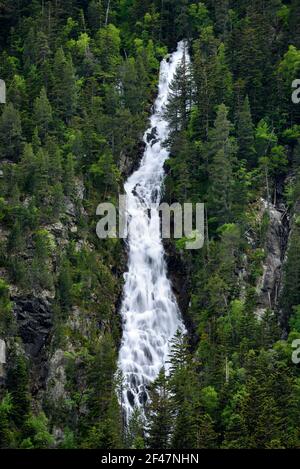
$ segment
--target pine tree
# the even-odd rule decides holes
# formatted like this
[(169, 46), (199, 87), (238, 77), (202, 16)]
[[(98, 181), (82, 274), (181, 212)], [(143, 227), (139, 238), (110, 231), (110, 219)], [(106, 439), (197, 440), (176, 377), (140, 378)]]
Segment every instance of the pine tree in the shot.
[(221, 224), (228, 223), (231, 217), (232, 193), (232, 165), (234, 156), (236, 151), (234, 142), (230, 136), (232, 126), (227, 117), (228, 111), (225, 105), (219, 105), (214, 127), (210, 132), (208, 144), (208, 154), (210, 159), (209, 166), (209, 176), (210, 180), (209, 195), (209, 213), (216, 218), (217, 223)]
[(36, 197), (37, 203), (42, 204), (45, 198), (48, 194), (49, 186), (49, 160), (48, 155), (41, 147), (37, 153), (34, 160), (33, 171), (33, 182), (32, 180), (33, 186), (33, 192)]
[[(64, 175), (63, 179), (62, 157), (62, 153), (56, 139), (52, 137), (47, 136), (46, 141), (45, 147), (47, 155), (48, 160), (49, 168), (48, 172), (51, 185), (63, 181), (64, 182), (67, 175)], [(74, 176), (73, 173), (69, 176)]]
[(17, 217), (11, 229), (8, 239), (7, 247), (10, 252), (19, 253), (19, 254), (23, 252), (25, 248), (26, 244), (25, 245), (24, 235), (23, 231), (25, 227), (24, 219), (20, 216), (18, 217)]
[(0, 139), (1, 157), (9, 159), (15, 162), (19, 160), (20, 155), (22, 148), (22, 132), (21, 121), (19, 111), (14, 108), (13, 104), (10, 103), (6, 105), (0, 118)]
[(174, 75), (174, 77), (170, 86), (170, 91), (164, 115), (169, 124), (171, 133), (171, 142), (175, 135), (179, 132), (187, 129), (189, 115), (191, 108), (191, 84), (190, 65), (187, 61), (186, 53), (183, 58)]
[(214, 6), (216, 22), (216, 31), (221, 34), (222, 37), (224, 37), (226, 31), (228, 26), (229, 16), (229, 0), (214, 0)]
[(170, 198), (170, 200), (182, 203), (186, 202), (191, 198), (192, 183), (196, 174), (191, 171), (192, 166), (193, 148), (186, 132), (181, 132), (175, 140), (172, 146), (172, 158), (168, 159), (166, 164), (170, 170), (166, 182), (166, 192)]
[(289, 16), (289, 22), (290, 42), (293, 44), (299, 49), (300, 49), (300, 34), (299, 30), (300, 12), (300, 5), (298, 0), (292, 0), (291, 4), (291, 8)]
[(33, 121), (38, 129), (39, 137), (43, 140), (46, 136), (49, 130), (50, 123), (52, 122), (52, 110), (51, 106), (47, 97), (46, 89), (44, 87), (41, 89), (40, 96), (34, 101), (34, 110)]
[(140, 410), (141, 409), (135, 408), (132, 413), (127, 427), (125, 431), (125, 443), (127, 448), (134, 449), (144, 449), (144, 420)]
[(171, 342), (170, 347), (171, 348), (169, 361), (170, 367), (170, 375), (173, 376), (177, 373), (176, 372), (184, 368), (190, 363), (191, 357), (189, 349), (188, 337), (181, 332), (182, 331), (177, 331), (174, 337)]
[(88, 398), (89, 418), (91, 423), (105, 418), (110, 407), (111, 400), (115, 393), (114, 386), (114, 376), (116, 369), (116, 352), (112, 337), (109, 333), (106, 333), (96, 345), (91, 363), (88, 372), (89, 394)]
[(0, 403), (0, 449), (11, 448), (14, 442), (14, 437), (13, 432), (11, 426), (11, 420), (10, 420), (13, 404), (12, 406), (12, 401), (10, 393), (6, 393), (2, 399)]
[[(219, 92), (215, 86), (215, 78), (218, 77), (219, 85), (221, 80), (221, 95), (224, 89), (223, 84), (229, 80), (223, 78), (220, 73), (216, 73), (217, 41), (213, 34), (213, 30), (211, 26), (204, 28), (201, 32), (200, 38), (194, 42), (194, 56), (192, 66), (192, 73), (194, 86), (193, 99), (195, 103), (197, 111), (197, 118), (195, 121), (196, 125), (193, 130), (196, 136), (203, 139), (208, 137), (208, 132), (209, 128), (213, 122), (214, 116), (214, 106), (222, 103), (215, 100), (220, 98)], [(224, 67), (219, 60), (219, 72)]]
[(72, 304), (72, 281), (70, 264), (67, 258), (63, 258), (60, 266), (60, 270), (58, 278), (58, 296), (61, 308), (63, 312), (67, 313)]
[(9, 288), (7, 283), (2, 279), (0, 279), (0, 333), (1, 337), (5, 337), (9, 335), (12, 331), (13, 321), (12, 306), (12, 302), (10, 301)]
[(98, 31), (103, 24), (104, 19), (104, 15), (103, 2), (100, 0), (91, 0), (93, 1), (89, 2), (88, 8), (87, 17), (91, 30), (94, 32)]
[(218, 49), (218, 54), (217, 52), (214, 74), (214, 102), (216, 105), (225, 104), (226, 106), (230, 106), (232, 102), (233, 90), (233, 79), (226, 60), (226, 55), (225, 46), (222, 42)]
[(224, 438), (222, 446), (224, 448), (241, 449), (249, 447), (248, 434), (248, 430), (243, 411), (243, 409), (247, 402), (248, 396), (245, 386), (241, 386), (237, 392), (233, 395), (231, 401), (224, 411), (224, 417), (226, 417)]
[(205, 415), (200, 415), (199, 420), (197, 424), (197, 432), (196, 449), (214, 449), (218, 448), (218, 434), (216, 433), (212, 419), (208, 414), (203, 414)]
[(238, 157), (246, 161), (248, 165), (253, 166), (256, 162), (256, 156), (254, 134), (254, 126), (252, 120), (249, 99), (247, 95), (241, 108), (237, 114), (237, 120), (236, 129), (238, 148)]
[(191, 449), (196, 448), (197, 441), (196, 436), (197, 431), (196, 416), (196, 410), (192, 402), (186, 399), (184, 401), (178, 404), (178, 408), (175, 422), (174, 429), (172, 436), (172, 448), (181, 450), (187, 448)]
[(175, 416), (174, 427), (172, 433), (171, 447), (176, 449), (191, 448), (196, 448), (200, 409), (199, 393), (195, 392), (199, 385), (195, 365), (192, 359), (191, 353), (189, 349), (188, 337), (178, 331), (171, 343), (170, 362), (170, 387), (172, 394), (172, 402)]
[(25, 143), (24, 148), (19, 168), (19, 179), (20, 187), (25, 191), (32, 193), (34, 189), (35, 181), (34, 183), (35, 161), (35, 156), (33, 152), (32, 145)]
[(151, 387), (150, 392), (150, 398), (147, 410), (147, 445), (152, 449), (168, 449), (170, 446), (170, 438), (172, 427), (172, 422), (173, 418), (170, 395), (170, 391), (164, 369), (162, 369), (158, 377)]
[(28, 382), (28, 371), (26, 362), (24, 357), (15, 351), (11, 357), (11, 365), (8, 370), (7, 375), (7, 389), (9, 390), (12, 400), (12, 404), (13, 406), (11, 412), (12, 418), (18, 428), (22, 428), (28, 415), (30, 406)]
[(77, 103), (77, 88), (74, 68), (71, 56), (66, 57), (62, 48), (59, 48), (55, 55), (53, 69), (53, 81), (52, 100), (60, 117), (67, 122), (69, 122), (75, 112)]
[(74, 155), (70, 153), (66, 156), (66, 160), (64, 164), (64, 172), (63, 183), (64, 191), (65, 195), (70, 196), (73, 194), (74, 189), (75, 169)]
[(120, 64), (120, 45), (121, 47), (120, 31), (113, 24), (109, 24), (109, 25), (99, 30), (96, 37), (97, 48), (96, 51), (96, 55), (99, 56), (102, 72), (103, 70), (103, 76), (109, 79), (114, 78), (116, 74), (117, 69)]
[(115, 191), (117, 189), (120, 176), (119, 170), (113, 162), (113, 158), (111, 153), (108, 149), (104, 154), (100, 156), (98, 162), (93, 164), (90, 169), (90, 173), (95, 187), (100, 190), (106, 195), (108, 191), (111, 192)]
[(293, 307), (300, 305), (300, 229), (297, 219), (296, 221), (290, 242), (290, 245), (288, 251), (288, 255), (284, 271), (284, 284), (283, 291), (281, 297), (281, 304), (284, 310), (285, 314), (289, 317), (293, 311)]
[(230, 67), (235, 77), (243, 82), (244, 91), (244, 95), (248, 95), (252, 106), (252, 114), (254, 121), (261, 119), (265, 114), (265, 110), (270, 108), (269, 88), (273, 78), (272, 60), (271, 56), (272, 46), (272, 38), (273, 32), (269, 21), (263, 14), (264, 2), (260, 2), (260, 8), (252, 2), (248, 5), (246, 17), (245, 15), (241, 21), (236, 21), (227, 42), (227, 46), (230, 50)]

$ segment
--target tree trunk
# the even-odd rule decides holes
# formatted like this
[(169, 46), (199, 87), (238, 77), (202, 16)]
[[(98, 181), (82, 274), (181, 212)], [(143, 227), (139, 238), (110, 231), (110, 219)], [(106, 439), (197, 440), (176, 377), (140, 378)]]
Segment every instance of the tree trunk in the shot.
[(108, 0), (106, 12), (105, 21), (105, 27), (107, 26), (108, 22), (109, 13), (110, 7), (110, 0)]

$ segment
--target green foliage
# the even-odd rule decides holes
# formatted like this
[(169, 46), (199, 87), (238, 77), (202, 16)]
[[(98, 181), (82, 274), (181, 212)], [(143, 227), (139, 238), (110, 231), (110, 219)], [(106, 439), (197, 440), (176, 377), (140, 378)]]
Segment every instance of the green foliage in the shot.
[(6, 158), (16, 162), (19, 158), (22, 147), (22, 133), (21, 120), (19, 111), (14, 108), (13, 104), (9, 103), (5, 106), (0, 118), (0, 138), (1, 158)]
[(43, 87), (40, 93), (40, 96), (35, 100), (34, 105), (34, 110), (33, 121), (38, 131), (39, 136), (42, 140), (46, 136), (49, 130), (49, 125), (52, 121), (52, 110), (51, 105), (49, 102), (45, 88)]
[(0, 448), (6, 448), (13, 447), (14, 443), (15, 443), (14, 438), (15, 436), (11, 427), (10, 419), (13, 405), (10, 393), (6, 393), (2, 399), (0, 403)]
[[(298, 204), (300, 195), (299, 107), (291, 102), (291, 82), (300, 76), (300, 2), (275, 0), (263, 1), (121, 0), (78, 2), (61, 2), (5, 2), (0, 34), (0, 77), (6, 80), (8, 104), (2, 106), (0, 118), (0, 212), (1, 232), (0, 335), (7, 343), (6, 388), (0, 395), (0, 448), (9, 448), (145, 448), (166, 449), (207, 448), (299, 448), (299, 370), (291, 361), (292, 341), (299, 338), (300, 245)], [(135, 166), (149, 111), (155, 94), (160, 60), (184, 37), (191, 55), (191, 64), (184, 58), (175, 75), (165, 115), (171, 128), (164, 199), (179, 202), (206, 202), (206, 244), (200, 252), (186, 253), (184, 238), (175, 242), (180, 260), (184, 261), (190, 306), (186, 312), (188, 336), (177, 334), (173, 341), (169, 375), (162, 371), (150, 390), (150, 400), (146, 406), (147, 428), (136, 411), (126, 432), (122, 427), (122, 416), (116, 393), (119, 384), (116, 378), (117, 348), (120, 342), (120, 323), (115, 309), (122, 287), (120, 276), (125, 261), (119, 241), (103, 243), (94, 236), (95, 209), (100, 199), (115, 200), (126, 172)], [(56, 370), (64, 376), (62, 397), (52, 404), (48, 387), (41, 400), (39, 365), (24, 358), (11, 296), (34, 297), (50, 294), (54, 326), (42, 351), (48, 359), (59, 347), (67, 352)], [(258, 291), (268, 250), (269, 215), (261, 213), (261, 196), (282, 209), (283, 191), (291, 212), (291, 232), (283, 274), (281, 300), (256, 317), (260, 304)], [(57, 425), (64, 430), (64, 441), (54, 441), (51, 431)]]
[(26, 361), (22, 355), (15, 351), (11, 357), (11, 365), (8, 370), (7, 375), (7, 388), (11, 396), (12, 405), (11, 414), (12, 420), (17, 427), (22, 428), (29, 413), (30, 400), (29, 399), (28, 376), (28, 369)]
[(227, 117), (228, 111), (225, 105), (219, 106), (217, 116), (215, 121), (214, 128), (210, 131), (208, 145), (208, 156), (212, 158), (209, 164), (210, 187), (208, 196), (210, 212), (212, 216), (216, 216), (219, 222), (225, 222), (230, 220), (230, 216), (232, 201), (232, 164), (236, 151), (235, 142), (230, 138), (231, 124)]
[(256, 152), (255, 148), (254, 131), (254, 126), (252, 120), (249, 99), (247, 95), (242, 106), (238, 113), (237, 120), (237, 132), (238, 154), (239, 158), (244, 159), (247, 163), (251, 165), (255, 164), (255, 160)]
[(169, 124), (171, 132), (171, 138), (175, 136), (179, 131), (187, 129), (189, 112), (191, 105), (191, 84), (190, 69), (185, 53), (181, 63), (178, 67), (175, 73), (174, 78), (170, 86), (170, 91), (169, 98), (164, 115)]
[(101, 191), (102, 193), (107, 194), (107, 192), (113, 192), (117, 189), (120, 178), (120, 174), (118, 169), (114, 163), (112, 154), (109, 151), (100, 156), (99, 160), (90, 167), (90, 172), (95, 188)]
[(74, 68), (72, 58), (71, 56), (66, 57), (62, 48), (60, 46), (55, 55), (53, 67), (53, 101), (56, 107), (58, 115), (66, 121), (69, 122), (76, 109), (77, 99), (77, 87)]
[(288, 252), (288, 258), (285, 266), (284, 273), (284, 290), (281, 298), (282, 306), (289, 317), (293, 312), (293, 308), (297, 307), (300, 303), (299, 294), (300, 268), (299, 250), (300, 240), (299, 227), (297, 223), (293, 231)]
[(12, 303), (10, 300), (9, 287), (6, 282), (2, 279), (0, 279), (0, 333), (3, 338), (10, 332), (11, 327), (13, 323), (12, 307)]
[(172, 409), (171, 405), (170, 392), (164, 370), (162, 370), (151, 388), (150, 395), (151, 403), (148, 409), (148, 415), (147, 419), (148, 423), (148, 429), (147, 444), (152, 449), (166, 449), (170, 447), (170, 439), (172, 424)]
[(42, 412), (35, 416), (31, 415), (25, 423), (24, 435), (26, 435), (26, 437), (21, 443), (20, 447), (27, 449), (43, 449), (51, 447), (54, 441), (53, 436), (49, 433), (48, 428), (48, 420), (44, 412)]

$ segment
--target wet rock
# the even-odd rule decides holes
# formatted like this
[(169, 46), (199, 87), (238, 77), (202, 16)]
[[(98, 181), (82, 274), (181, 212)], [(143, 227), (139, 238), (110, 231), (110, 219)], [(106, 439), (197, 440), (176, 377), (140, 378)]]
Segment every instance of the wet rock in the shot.
[(144, 153), (145, 146), (145, 142), (141, 140), (138, 144), (135, 151), (133, 152), (134, 153), (129, 155), (125, 153), (121, 153), (118, 167), (124, 179), (127, 179), (138, 167), (140, 163), (142, 157)]
[(18, 324), (19, 332), (24, 344), (24, 348), (27, 355), (34, 359), (38, 359), (46, 344), (47, 344), (48, 338), (52, 328), (52, 314), (50, 302), (45, 298), (29, 297), (27, 298), (15, 298), (14, 313)]
[(143, 406), (147, 403), (148, 397), (147, 393), (145, 392), (147, 391), (142, 391), (139, 396), (139, 401), (142, 406)]
[(17, 297), (13, 297), (14, 305), (13, 311), (16, 319), (18, 330), (18, 335), (22, 338), (24, 352), (30, 361), (31, 393), (38, 399), (38, 395), (45, 389), (45, 385), (48, 372), (48, 347), (50, 343), (52, 330), (52, 314), (51, 303), (48, 298), (46, 291), (44, 296)]
[(149, 143), (154, 140), (158, 141), (157, 140), (156, 138), (157, 134), (157, 128), (155, 127), (154, 126), (151, 130), (151, 132), (147, 133), (146, 138), (147, 142)]
[(127, 393), (127, 397), (129, 402), (132, 407), (134, 407), (135, 399), (134, 401), (134, 396), (130, 390), (128, 390)]
[(194, 324), (188, 314), (189, 306), (190, 304), (191, 288), (190, 280), (191, 278), (189, 260), (177, 251), (173, 243), (169, 240), (163, 240), (165, 251), (168, 275), (171, 281), (174, 293), (176, 297), (179, 308), (183, 316), (185, 325), (188, 330), (191, 342), (196, 344), (197, 340)]

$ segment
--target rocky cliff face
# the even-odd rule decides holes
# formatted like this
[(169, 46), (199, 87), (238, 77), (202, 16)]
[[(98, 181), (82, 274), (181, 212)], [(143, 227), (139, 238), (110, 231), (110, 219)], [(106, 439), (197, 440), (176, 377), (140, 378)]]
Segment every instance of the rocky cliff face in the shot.
[(194, 326), (188, 314), (191, 291), (191, 267), (185, 256), (177, 250), (172, 242), (168, 240), (164, 240), (165, 253), (168, 272), (168, 275), (170, 279), (177, 299), (178, 305), (182, 314), (187, 328), (192, 339), (194, 335)]
[[(55, 333), (54, 328), (54, 310), (55, 290), (31, 290), (27, 287), (22, 288), (10, 283), (11, 298), (13, 309), (14, 326), (9, 336), (2, 338), (3, 347), (6, 351), (5, 357), (0, 358), (0, 384), (5, 385), (6, 372), (11, 365), (9, 357), (11, 348), (17, 346), (18, 352), (25, 355), (29, 363), (30, 391), (36, 401), (37, 407), (43, 399), (48, 388), (49, 376), (52, 372), (53, 366), (57, 359), (57, 351), (53, 342)], [(87, 216), (83, 207), (84, 195), (84, 186), (82, 181), (76, 180), (75, 193), (73, 198), (64, 197), (64, 220), (43, 227), (52, 238), (56, 247), (63, 250), (72, 237), (75, 241), (79, 250), (85, 241), (77, 235), (77, 217), (79, 212), (81, 216)], [(31, 260), (32, 252), (30, 239), (23, 254), (29, 262)], [(50, 271), (55, 272), (57, 268), (57, 257), (55, 251), (50, 262)], [(2, 240), (7, 241), (8, 233), (2, 230)], [(3, 269), (2, 275), (5, 279), (8, 273)]]
[(31, 361), (32, 393), (35, 396), (40, 390), (45, 388), (45, 382), (48, 372), (48, 358), (47, 349), (50, 343), (53, 324), (53, 318), (51, 302), (45, 297), (23, 297), (22, 296), (13, 298), (14, 304), (14, 313), (18, 328), (18, 335), (21, 337), (25, 353)]
[(145, 143), (143, 142), (141, 137), (141, 140), (137, 146), (136, 153), (136, 155), (133, 159), (132, 156), (125, 153), (120, 154), (119, 169), (125, 181), (136, 169), (137, 169), (144, 152), (145, 147)]
[(286, 207), (281, 203), (276, 207), (270, 203), (268, 204), (265, 200), (261, 200), (262, 212), (267, 214), (269, 219), (269, 223), (266, 236), (264, 248), (265, 254), (265, 259), (263, 263), (263, 274), (258, 283), (257, 287), (258, 297), (256, 314), (261, 318), (267, 309), (277, 309), (282, 278), (283, 270), (283, 266), (287, 245), (289, 233), (289, 218)]

